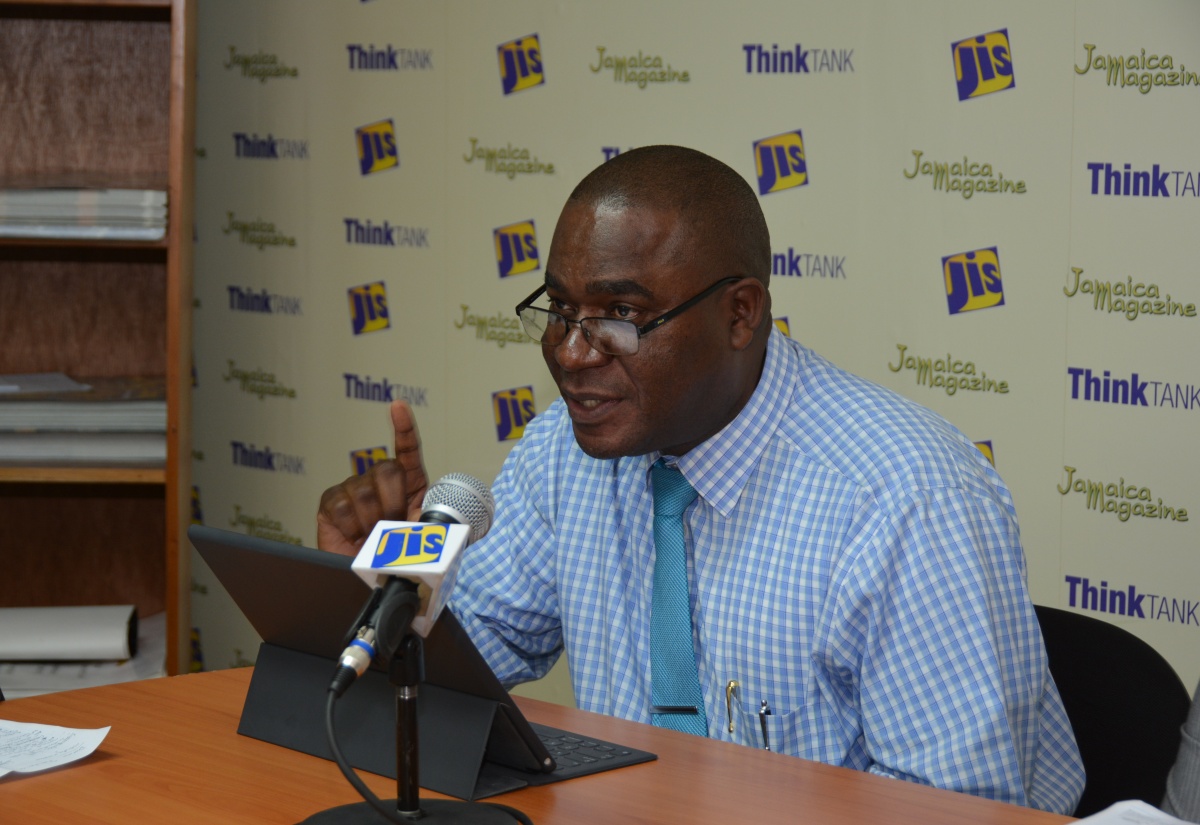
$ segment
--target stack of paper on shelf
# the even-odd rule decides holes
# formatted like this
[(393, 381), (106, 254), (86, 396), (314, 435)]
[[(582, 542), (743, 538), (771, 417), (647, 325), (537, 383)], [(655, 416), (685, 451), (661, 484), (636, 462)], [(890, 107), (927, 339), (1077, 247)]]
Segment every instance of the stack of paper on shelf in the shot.
[[(27, 612), (39, 622), (37, 638), (42, 648), (35, 659), (20, 649), (6, 655), (0, 648), (0, 685), (7, 700), (52, 692), (166, 676), (166, 632), (165, 613), (158, 613), (129, 623), (130, 612), (111, 606), (100, 607), (14, 608), (0, 611), (0, 629), (4, 628), (6, 612), (14, 626), (21, 623), (21, 612)], [(132, 628), (136, 642), (128, 640)], [(5, 638), (16, 638), (11, 632)]]
[(166, 191), (150, 189), (57, 188), (0, 188), (0, 237), (150, 241), (160, 240), (165, 237), (167, 216)]
[(0, 661), (71, 661), (124, 660), (136, 656), (138, 634), (136, 609), (133, 605), (104, 605), (98, 606), (24, 607), (0, 607)]
[(166, 456), (166, 420), (165, 381), (161, 378), (90, 378), (85, 385), (58, 373), (29, 375), (0, 375), (0, 463), (163, 466)]

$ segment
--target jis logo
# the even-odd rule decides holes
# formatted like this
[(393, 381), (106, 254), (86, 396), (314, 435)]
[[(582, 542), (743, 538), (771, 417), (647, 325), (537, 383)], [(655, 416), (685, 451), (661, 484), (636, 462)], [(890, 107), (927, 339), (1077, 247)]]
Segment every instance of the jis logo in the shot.
[(360, 127), (355, 130), (360, 171), (363, 176), (399, 166), (399, 162), (393, 122), (390, 118)]
[(203, 512), (201, 507), (200, 492), (198, 486), (193, 485), (191, 488), (191, 523), (200, 525), (204, 523), (203, 518)]
[(358, 449), (350, 452), (350, 458), (353, 475), (360, 476), (365, 474), (372, 465), (386, 461), (388, 456), (386, 447), (380, 445), (379, 447)]
[(540, 44), (537, 33), (501, 44), (497, 48), (503, 94), (507, 95), (540, 85), (545, 82), (541, 57)]
[(757, 177), (760, 195), (766, 194), (805, 185), (809, 182), (802, 134), (800, 130), (762, 139), (753, 144)]
[(378, 547), (370, 565), (375, 569), (434, 563), (439, 560), (448, 535), (448, 526), (439, 524), (420, 524), (389, 529), (382, 533)]
[(390, 325), (385, 284), (382, 281), (348, 288), (348, 298), (353, 334), (357, 335), (387, 329)]
[(498, 441), (517, 440), (523, 436), (525, 427), (536, 415), (532, 385), (493, 393), (493, 409)]
[(989, 440), (973, 442), (975, 445), (986, 458), (993, 467), (995, 466), (995, 461), (992, 442)]
[(495, 254), (501, 278), (540, 269), (535, 224), (530, 220), (494, 229)]
[(944, 280), (949, 313), (953, 315), (970, 311), (1001, 306), (1005, 303), (997, 248), (993, 247), (947, 256), (942, 259)]
[(958, 97), (960, 101), (1015, 87), (1011, 53), (1007, 29), (1003, 29), (952, 43), (952, 49)]

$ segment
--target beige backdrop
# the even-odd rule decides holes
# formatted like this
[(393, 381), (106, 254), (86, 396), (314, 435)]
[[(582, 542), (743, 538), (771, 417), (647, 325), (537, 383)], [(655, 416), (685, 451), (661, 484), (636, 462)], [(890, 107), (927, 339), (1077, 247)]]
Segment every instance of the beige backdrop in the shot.
[[(1034, 601), (1098, 614), (1134, 632), (1165, 653), (1190, 687), (1200, 675), (1200, 561), (1191, 511), (1200, 508), (1195, 422), (1200, 410), (1194, 251), (1200, 169), (1194, 138), (1200, 117), (1200, 5), (1187, 2), (841, 2), (582, 2), (423, 3), (394, 0), (210, 0), (200, 7), (196, 254), (195, 501), (204, 523), (312, 544), (319, 492), (391, 449), (386, 397), (407, 397), (417, 410), (430, 473), (466, 472), (491, 481), (528, 417), (556, 395), (537, 348), (522, 340), (512, 307), (537, 286), (558, 210), (575, 181), (619, 150), (663, 141), (693, 146), (727, 161), (757, 187), (774, 188), (761, 197), (773, 236), (775, 313), (792, 335), (839, 364), (939, 411), (987, 450), (1018, 501)], [(250, 661), (259, 641), (197, 558), (193, 614), (209, 669)], [(561, 667), (542, 694), (570, 701)]]

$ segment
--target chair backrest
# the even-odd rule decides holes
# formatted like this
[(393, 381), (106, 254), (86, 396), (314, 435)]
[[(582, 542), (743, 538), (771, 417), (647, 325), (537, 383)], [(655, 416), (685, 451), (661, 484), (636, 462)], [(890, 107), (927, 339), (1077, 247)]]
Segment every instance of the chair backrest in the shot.
[(1124, 629), (1100, 619), (1045, 606), (1036, 606), (1051, 671), (1073, 728), (1087, 775), (1086, 788), (1074, 815), (1081, 817), (1100, 811), (1117, 800), (1140, 799), (1157, 806), (1163, 798), (1167, 775), (1174, 761), (1180, 740), (1180, 730), (1191, 704), (1191, 695), (1173, 668), (1153, 647)]

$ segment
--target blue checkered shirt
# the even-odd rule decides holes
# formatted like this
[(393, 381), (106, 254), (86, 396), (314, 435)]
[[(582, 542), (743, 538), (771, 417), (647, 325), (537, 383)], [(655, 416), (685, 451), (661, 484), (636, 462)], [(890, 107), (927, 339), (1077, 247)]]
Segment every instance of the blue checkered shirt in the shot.
[[(1025, 564), (1011, 494), (978, 449), (951, 425), (928, 410), (847, 373), (773, 330), (760, 383), (743, 411), (723, 430), (676, 461), (700, 496), (685, 514), (698, 667), (711, 737), (762, 747), (759, 708), (767, 700), (771, 750), (1062, 813), (1071, 813), (1084, 787), (1084, 773), (1071, 728), (1052, 679), (1025, 580)], [(578, 707), (642, 722), (651, 721), (650, 611), (654, 558), (649, 470), (658, 454), (608, 460), (590, 459), (577, 445), (561, 399), (530, 423), (494, 485), (499, 517), (488, 535), (467, 552), (455, 591), (454, 610), (503, 682), (513, 684), (543, 676), (566, 648)], [(729, 681), (739, 683), (726, 706)]]

